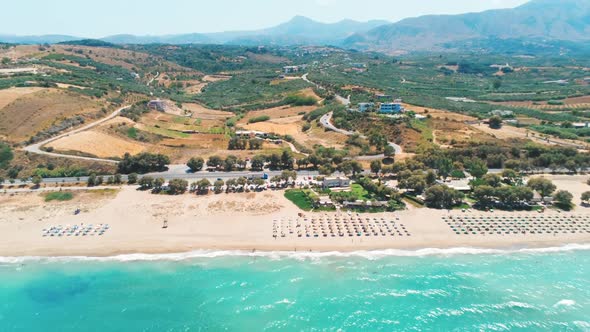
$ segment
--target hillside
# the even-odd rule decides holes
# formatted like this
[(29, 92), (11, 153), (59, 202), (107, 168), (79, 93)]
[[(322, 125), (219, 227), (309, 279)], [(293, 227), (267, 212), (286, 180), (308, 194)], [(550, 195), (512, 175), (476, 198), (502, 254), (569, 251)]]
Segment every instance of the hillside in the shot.
[(430, 50), (445, 49), (444, 44), (467, 40), (491, 38), (503, 39), (528, 38), (539, 38), (555, 40), (576, 41), (582, 41), (590, 39), (590, 2), (583, 0), (534, 0), (524, 5), (513, 9), (492, 10), (479, 13), (473, 13), (458, 15), (444, 15), (428, 16), (406, 19), (394, 24), (378, 27), (364, 34), (356, 34), (350, 37), (344, 42), (345, 46), (354, 48), (389, 52), (393, 51)]

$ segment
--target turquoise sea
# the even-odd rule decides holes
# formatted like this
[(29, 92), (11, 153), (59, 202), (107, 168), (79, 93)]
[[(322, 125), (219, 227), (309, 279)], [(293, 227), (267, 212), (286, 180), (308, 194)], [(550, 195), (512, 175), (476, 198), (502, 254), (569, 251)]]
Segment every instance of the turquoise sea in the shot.
[(449, 250), (395, 251), (313, 254), (291, 253), (199, 252), (180, 255), (136, 255), (97, 259), (87, 258), (36, 259), (32, 258), (0, 258), (0, 331), (344, 331), (590, 331), (590, 248), (581, 246), (539, 250), (502, 251), (461, 249)]

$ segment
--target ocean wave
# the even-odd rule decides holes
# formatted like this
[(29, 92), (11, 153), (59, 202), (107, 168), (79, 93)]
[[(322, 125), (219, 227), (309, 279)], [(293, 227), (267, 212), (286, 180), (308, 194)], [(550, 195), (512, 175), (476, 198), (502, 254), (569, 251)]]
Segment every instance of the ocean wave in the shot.
[(552, 306), (555, 307), (571, 307), (576, 305), (576, 302), (573, 300), (572, 300), (565, 299), (561, 300)]
[(569, 244), (559, 247), (511, 249), (492, 249), (463, 247), (444, 249), (433, 248), (414, 250), (405, 250), (393, 249), (369, 251), (361, 251), (341, 252), (337, 251), (327, 252), (303, 252), (281, 251), (253, 251), (231, 250), (199, 250), (182, 253), (156, 254), (129, 254), (103, 257), (83, 256), (62, 256), (54, 257), (34, 256), (0, 257), (0, 264), (20, 264), (32, 261), (61, 262), (79, 261), (108, 262), (114, 261), (123, 262), (152, 261), (184, 261), (194, 259), (219, 258), (241, 257), (252, 258), (284, 259), (307, 260), (316, 260), (326, 258), (363, 258), (369, 260), (377, 260), (392, 257), (416, 257), (439, 256), (472, 255), (532, 254), (557, 253), (575, 251), (590, 251), (590, 244)]

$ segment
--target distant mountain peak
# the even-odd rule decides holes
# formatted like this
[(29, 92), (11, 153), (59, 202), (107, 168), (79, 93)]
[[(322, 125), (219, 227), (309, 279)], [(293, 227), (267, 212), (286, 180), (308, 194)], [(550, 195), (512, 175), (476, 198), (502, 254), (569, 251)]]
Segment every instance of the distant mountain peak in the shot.
[(420, 50), (439, 50), (444, 49), (448, 43), (470, 40), (492, 38), (506, 39), (529, 38), (541, 38), (549, 40), (580, 41), (590, 41), (590, 0), (534, 0), (515, 8), (490, 10), (485, 12), (456, 15), (432, 15), (405, 19), (397, 23), (378, 27), (366, 33), (357, 34), (347, 39), (343, 44), (347, 47), (386, 52)]

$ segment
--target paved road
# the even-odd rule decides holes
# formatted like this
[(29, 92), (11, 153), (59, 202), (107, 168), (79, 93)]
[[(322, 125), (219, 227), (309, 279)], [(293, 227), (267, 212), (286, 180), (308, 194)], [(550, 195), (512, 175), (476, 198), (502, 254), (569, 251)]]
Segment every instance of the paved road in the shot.
[[(335, 99), (340, 103), (348, 107), (351, 103), (350, 99), (351, 97), (350, 95), (346, 98), (337, 94), (335, 94)], [(316, 83), (309, 80), (308, 77), (309, 73), (305, 73), (301, 78), (306, 82), (311, 84), (315, 86), (319, 89), (321, 90), (325, 90), (326, 89), (322, 86)]]
[[(271, 171), (255, 172), (251, 171), (233, 172), (209, 172), (203, 171), (195, 173), (190, 173), (188, 167), (185, 165), (170, 165), (168, 171), (157, 173), (151, 173), (142, 176), (150, 176), (156, 178), (163, 178), (168, 181), (174, 179), (184, 179), (189, 181), (194, 181), (204, 179), (215, 180), (219, 178), (224, 180), (231, 179), (235, 179), (241, 177), (247, 177), (252, 174), (257, 174), (264, 173), (268, 174), (270, 179), (274, 176), (280, 175), (283, 171)], [(63, 177), (59, 178), (49, 178), (43, 179), (43, 184), (74, 183), (82, 183), (87, 182), (88, 177)], [(314, 177), (319, 175), (319, 172), (315, 171), (297, 171), (298, 177)], [(3, 183), (6, 185), (10, 185), (17, 186), (23, 184), (28, 184), (32, 182), (28, 181), (23, 183), (18, 179), (14, 184), (10, 184), (7, 180)], [(122, 174), (122, 180), (127, 182), (127, 176)], [(103, 175), (105, 182), (109, 175)], [(339, 174), (335, 172), (335, 176)]]
[[(324, 127), (328, 129), (345, 135), (350, 136), (357, 134), (357, 133), (338, 128), (333, 125), (331, 121), (333, 114), (334, 113), (330, 112), (320, 118), (320, 124)], [(382, 159), (385, 157), (383, 153), (382, 155), (368, 156), (361, 156), (354, 159), (361, 160), (373, 160)], [(388, 145), (392, 147), (395, 151), (395, 154), (399, 154), (403, 153), (402, 147), (392, 142), (388, 142)], [(360, 138), (367, 139), (367, 137), (359, 134)]]
[[(351, 136), (357, 133), (338, 128), (331, 123), (333, 113), (331, 112), (320, 118), (320, 124), (324, 127), (328, 129), (347, 136)], [(385, 158), (384, 154), (379, 155), (371, 156), (361, 156), (354, 159), (358, 160), (376, 160)], [(345, 98), (335, 93), (336, 100), (345, 106), (349, 106), (351, 102), (349, 97)], [(399, 154), (403, 153), (402, 147), (392, 142), (388, 142), (388, 145), (392, 147), (395, 151), (395, 154)], [(309, 83), (314, 85), (320, 89), (324, 89), (325, 88), (316, 83), (309, 80), (308, 77), (308, 72), (302, 76), (303, 80)], [(365, 139), (368, 138), (363, 135), (359, 136)]]
[(119, 115), (122, 111), (131, 107), (132, 106), (126, 106), (116, 110), (108, 116), (99, 120), (84, 126), (48, 139), (28, 146), (23, 149), (26, 151), (32, 153), (56, 157), (74, 159), (93, 161), (111, 163), (118, 163), (118, 161), (107, 159), (97, 158), (78, 156), (66, 155), (57, 153), (42, 151), (41, 147), (52, 142), (68, 136), (72, 135), (88, 130), (114, 118)]

